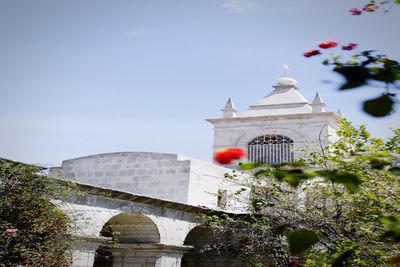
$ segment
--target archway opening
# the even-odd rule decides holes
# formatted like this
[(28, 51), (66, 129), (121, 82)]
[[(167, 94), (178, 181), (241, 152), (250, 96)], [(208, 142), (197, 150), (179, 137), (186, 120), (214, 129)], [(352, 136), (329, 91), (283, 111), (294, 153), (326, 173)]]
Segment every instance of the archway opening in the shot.
[(95, 254), (94, 265), (96, 267), (111, 267), (119, 264), (125, 262), (135, 263), (144, 261), (148, 263), (149, 267), (156, 259), (137, 258), (136, 255), (129, 250), (129, 245), (140, 244), (149, 244), (160, 243), (160, 235), (156, 224), (151, 219), (144, 215), (140, 214), (134, 214), (122, 213), (115, 216), (105, 223), (100, 233), (100, 236), (112, 238), (112, 243), (108, 245), (100, 245)]
[(134, 214), (122, 213), (118, 215), (111, 218), (103, 227), (100, 233), (101, 236), (113, 238), (113, 241), (120, 243), (160, 243), (160, 235), (157, 227), (155, 223), (149, 218), (144, 215), (140, 214)]
[(188, 252), (184, 256), (181, 263), (181, 267), (199, 267), (222, 266), (230, 266), (241, 267), (248, 266), (246, 262), (245, 262), (239, 258), (237, 252), (231, 250), (225, 245), (217, 241), (213, 233), (209, 228), (202, 226), (197, 226), (190, 231), (187, 236), (183, 244), (194, 247)]

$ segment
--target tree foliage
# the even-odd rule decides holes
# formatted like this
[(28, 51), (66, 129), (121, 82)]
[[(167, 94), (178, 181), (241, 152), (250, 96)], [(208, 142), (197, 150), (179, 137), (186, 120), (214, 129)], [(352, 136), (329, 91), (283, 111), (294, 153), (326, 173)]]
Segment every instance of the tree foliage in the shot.
[(29, 165), (0, 160), (0, 266), (68, 266), (70, 259), (68, 252), (72, 239), (68, 232), (70, 226), (68, 217), (51, 202), (51, 201), (65, 193), (66, 188), (55, 181), (55, 179), (38, 174), (41, 170), (41, 168)]
[(338, 134), (339, 140), (327, 148), (324, 153), (311, 152), (309, 157), (298, 162), (274, 168), (254, 166), (253, 176), (249, 182), (253, 188), (252, 211), (249, 216), (210, 216), (206, 222), (214, 231), (217, 238), (221, 243), (218, 247), (237, 251), (251, 262), (260, 266), (384, 266), (400, 258), (400, 180), (398, 176), (398, 162), (400, 151), (400, 130), (394, 130), (394, 136), (386, 142), (377, 138), (372, 138), (364, 126), (355, 129), (348, 121), (343, 120)]

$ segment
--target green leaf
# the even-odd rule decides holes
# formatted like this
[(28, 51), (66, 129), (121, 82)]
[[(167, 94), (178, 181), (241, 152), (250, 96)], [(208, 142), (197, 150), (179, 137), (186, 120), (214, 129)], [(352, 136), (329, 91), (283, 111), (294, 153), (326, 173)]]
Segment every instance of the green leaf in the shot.
[(382, 61), (384, 62), (384, 67), (387, 69), (399, 70), (398, 69), (400, 66), (399, 62), (397, 62), (397, 61), (386, 58)]
[(333, 69), (333, 71), (334, 71), (342, 75), (343, 75), (346, 80), (346, 82), (338, 89), (342, 90), (351, 89), (359, 87), (366, 84), (367, 80), (370, 76), (368, 69), (364, 67), (358, 66), (338, 66)]
[(297, 254), (302, 252), (306, 250), (316, 243), (318, 242), (318, 238), (315, 232), (308, 230), (298, 230), (300, 231), (295, 231), (290, 233), (288, 237), (289, 249), (292, 254)]
[(375, 80), (389, 83), (393, 83), (396, 79), (396, 72), (389, 69), (385, 69), (379, 68), (378, 72), (374, 67), (373, 71), (376, 72), (376, 73), (370, 76), (370, 78)]
[(376, 169), (382, 169), (386, 166), (391, 164), (392, 162), (390, 160), (379, 158), (372, 158), (370, 161), (371, 168)]
[(365, 101), (363, 104), (363, 110), (370, 115), (376, 117), (383, 117), (388, 115), (392, 112), (393, 108), (394, 101), (392, 99), (389, 95), (385, 94), (377, 98)]
[(298, 168), (294, 169), (285, 170), (279, 169), (274, 170), (271, 172), (277, 180), (282, 181), (282, 180), (294, 187), (298, 186), (302, 180), (304, 180), (312, 178), (316, 176), (315, 173), (309, 173), (303, 171), (305, 170)]
[(352, 193), (356, 192), (359, 188), (360, 183), (361, 185), (361, 181), (356, 175), (349, 173), (341, 172), (324, 170), (320, 170), (315, 172), (317, 173), (317, 174), (324, 177), (329, 180), (335, 183), (339, 183), (344, 185), (348, 191)]
[(354, 253), (354, 249), (348, 249), (342, 253), (336, 258), (332, 264), (332, 267), (344, 267), (349, 266), (349, 264), (348, 262), (350, 258)]
[(272, 229), (273, 232), (279, 234), (279, 235), (283, 235), (285, 231), (290, 225), (291, 224), (286, 223), (284, 224), (282, 224), (273, 228)]
[(262, 163), (252, 163), (250, 162), (242, 163), (243, 162), (239, 163), (239, 166), (241, 170), (252, 170), (259, 167), (263, 165)]
[(392, 215), (388, 216), (385, 216), (380, 218), (380, 222), (386, 225), (388, 230), (385, 232), (384, 237), (392, 237), (396, 242), (400, 241), (400, 220), (396, 217)]
[(304, 161), (305, 160), (298, 160), (293, 162), (292, 162), (288, 164), (288, 166), (295, 167), (305, 167), (306, 165)]
[(255, 177), (259, 178), (258, 177), (266, 176), (266, 177), (271, 175), (271, 171), (268, 169), (264, 169), (260, 170), (254, 173)]
[(396, 176), (400, 176), (400, 167), (393, 167), (389, 169), (389, 170), (392, 174)]

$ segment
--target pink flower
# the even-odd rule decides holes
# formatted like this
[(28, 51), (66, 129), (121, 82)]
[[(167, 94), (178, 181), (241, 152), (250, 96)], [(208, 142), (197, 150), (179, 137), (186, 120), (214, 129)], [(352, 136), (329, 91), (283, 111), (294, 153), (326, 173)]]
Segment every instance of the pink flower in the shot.
[(358, 44), (354, 43), (350, 43), (346, 46), (342, 46), (342, 50), (352, 50), (356, 48), (357, 48)]
[(7, 229), (3, 231), (3, 234), (6, 235), (12, 235), (18, 232), (18, 229)]
[(231, 161), (237, 160), (245, 156), (247, 154), (246, 153), (243, 149), (237, 148), (228, 148), (216, 152), (214, 156), (214, 160), (221, 164), (230, 164), (233, 162)]
[(320, 48), (325, 49), (333, 48), (337, 46), (339, 44), (335, 41), (329, 40), (327, 41), (321, 42), (319, 45)]
[(369, 12), (375, 12), (379, 7), (379, 5), (374, 3), (370, 3), (370, 4), (365, 5), (363, 8), (364, 11)]
[(312, 56), (318, 55), (321, 54), (319, 50), (310, 50), (308, 51), (304, 53), (303, 52), (303, 56), (307, 57), (308, 58)]
[(353, 8), (348, 11), (351, 12), (353, 16), (354, 15), (361, 15), (362, 13), (363, 12), (359, 9), (357, 8)]

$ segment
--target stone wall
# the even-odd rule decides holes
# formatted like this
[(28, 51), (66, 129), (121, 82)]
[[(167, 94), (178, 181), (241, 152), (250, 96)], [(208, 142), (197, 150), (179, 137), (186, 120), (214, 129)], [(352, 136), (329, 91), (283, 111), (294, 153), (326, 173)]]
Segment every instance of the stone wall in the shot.
[[(62, 167), (50, 168), (50, 175), (59, 176), (82, 183), (105, 188), (114, 189), (126, 192), (198, 206), (202, 206), (214, 209), (225, 208), (230, 211), (235, 212), (245, 211), (248, 203), (242, 203), (238, 202), (228, 207), (218, 207), (218, 194), (222, 189), (231, 194), (244, 187), (224, 178), (224, 173), (232, 173), (231, 169), (204, 162), (180, 155), (144, 152), (120, 152), (94, 155), (63, 161)], [(249, 189), (240, 196), (247, 201)]]
[(187, 199), (189, 179), (188, 179), (190, 167), (188, 161), (177, 161), (177, 155), (156, 153), (136, 152), (119, 152), (94, 155), (62, 161), (62, 176), (68, 179), (74, 180), (79, 182), (111, 189), (115, 189), (127, 192), (176, 201), (177, 202), (186, 203)]

